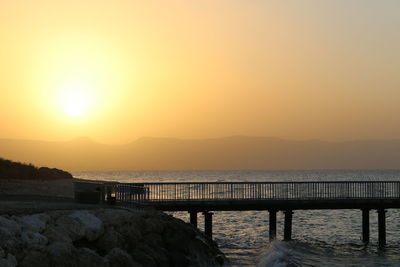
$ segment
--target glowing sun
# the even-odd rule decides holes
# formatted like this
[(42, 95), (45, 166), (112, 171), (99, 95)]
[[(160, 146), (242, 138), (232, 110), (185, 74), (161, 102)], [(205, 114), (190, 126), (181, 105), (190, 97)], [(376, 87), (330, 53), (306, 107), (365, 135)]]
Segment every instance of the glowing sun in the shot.
[(65, 114), (70, 117), (81, 117), (86, 115), (91, 110), (95, 96), (93, 92), (94, 89), (92, 84), (79, 80), (71, 80), (73, 81), (68, 81), (62, 85), (58, 92), (58, 101), (61, 111)]

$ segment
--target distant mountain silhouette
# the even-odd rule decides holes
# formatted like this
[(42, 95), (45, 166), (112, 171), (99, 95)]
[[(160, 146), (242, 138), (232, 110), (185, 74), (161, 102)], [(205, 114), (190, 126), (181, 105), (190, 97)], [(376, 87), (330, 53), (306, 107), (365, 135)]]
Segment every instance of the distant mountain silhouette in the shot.
[(53, 166), (69, 170), (190, 170), (253, 169), (257, 170), (284, 169), (400, 169), (400, 140), (368, 140), (337, 142), (331, 142), (316, 140), (298, 141), (264, 137), (232, 136), (234, 137), (195, 140), (168, 138), (153, 138), (145, 137), (125, 145), (108, 145), (97, 143), (87, 138), (80, 138), (65, 142), (53, 142), (20, 140), (0, 139), (0, 157), (46, 166)]

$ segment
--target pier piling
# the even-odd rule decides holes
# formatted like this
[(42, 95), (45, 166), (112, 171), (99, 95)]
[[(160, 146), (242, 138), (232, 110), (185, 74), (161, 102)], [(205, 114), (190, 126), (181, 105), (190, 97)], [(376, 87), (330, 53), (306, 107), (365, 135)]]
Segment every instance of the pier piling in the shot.
[(197, 211), (189, 211), (190, 217), (190, 223), (197, 228), (198, 224), (197, 217)]
[(369, 243), (370, 233), (369, 214), (369, 209), (362, 209), (362, 240), (364, 244), (368, 244)]
[(205, 225), (204, 229), (205, 235), (212, 239), (212, 217), (213, 213), (208, 211), (204, 211), (206, 212), (203, 212), (204, 216), (204, 221)]
[(384, 209), (378, 209), (378, 237), (379, 247), (381, 248), (385, 247), (386, 243), (386, 227), (385, 216), (386, 210)]
[(292, 210), (287, 210), (285, 211), (284, 212), (284, 241), (288, 241), (291, 240), (292, 230), (292, 217), (293, 213)]
[(277, 211), (275, 210), (269, 210), (269, 240), (271, 241), (275, 239), (276, 239), (276, 215)]

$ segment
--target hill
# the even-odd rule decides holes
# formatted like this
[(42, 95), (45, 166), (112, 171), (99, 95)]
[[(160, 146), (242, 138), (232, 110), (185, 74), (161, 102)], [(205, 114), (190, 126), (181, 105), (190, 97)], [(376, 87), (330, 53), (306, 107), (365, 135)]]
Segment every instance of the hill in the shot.
[(263, 137), (232, 136), (234, 137), (195, 140), (167, 138), (141, 138), (131, 143), (124, 145), (107, 145), (94, 142), (89, 139), (82, 138), (66, 142), (54, 142), (0, 139), (0, 156), (24, 162), (31, 162), (38, 165), (55, 166), (69, 170), (195, 170), (252, 169), (256, 170), (287, 169), (400, 169), (400, 140), (364, 140), (340, 142), (331, 142), (316, 140), (297, 141)]
[(8, 160), (0, 158), (0, 179), (22, 179), (39, 180), (64, 179), (73, 178), (71, 174), (69, 173), (55, 168), (51, 169), (46, 167), (42, 167), (38, 168), (31, 164), (26, 164), (15, 162)]

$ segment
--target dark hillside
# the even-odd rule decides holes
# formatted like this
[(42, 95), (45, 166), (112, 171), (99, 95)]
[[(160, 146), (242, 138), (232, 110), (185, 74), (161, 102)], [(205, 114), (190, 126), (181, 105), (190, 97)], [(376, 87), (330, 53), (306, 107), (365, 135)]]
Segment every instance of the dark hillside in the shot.
[(73, 178), (71, 174), (65, 171), (54, 168), (41, 167), (39, 168), (31, 164), (25, 164), (4, 159), (0, 158), (0, 179), (27, 179), (32, 180), (36, 179), (40, 180), (63, 179), (68, 179)]

